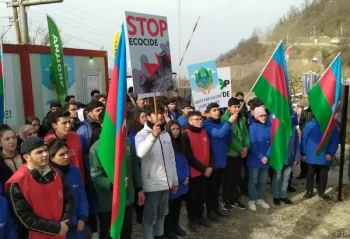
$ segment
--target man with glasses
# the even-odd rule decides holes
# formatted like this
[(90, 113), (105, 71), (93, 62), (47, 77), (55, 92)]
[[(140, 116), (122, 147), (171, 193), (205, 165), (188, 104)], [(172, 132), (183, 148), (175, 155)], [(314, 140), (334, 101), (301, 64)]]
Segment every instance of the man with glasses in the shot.
[(184, 131), (183, 136), (185, 150), (185, 154), (188, 160), (190, 167), (191, 177), (189, 185), (189, 190), (186, 205), (189, 222), (189, 228), (194, 232), (198, 232), (198, 224), (207, 227), (211, 227), (210, 221), (203, 217), (203, 206), (206, 201), (207, 190), (208, 186), (208, 180), (213, 170), (214, 161), (212, 160), (209, 143), (209, 139), (206, 131), (202, 127), (203, 122), (201, 113), (198, 111), (193, 111), (188, 113), (188, 128)]

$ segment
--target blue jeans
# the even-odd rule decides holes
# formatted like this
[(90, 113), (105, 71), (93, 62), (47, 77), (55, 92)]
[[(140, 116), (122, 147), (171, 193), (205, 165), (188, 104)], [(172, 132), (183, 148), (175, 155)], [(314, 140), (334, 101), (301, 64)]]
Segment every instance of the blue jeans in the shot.
[(168, 213), (168, 206), (169, 190), (162, 190), (164, 191), (149, 192), (145, 192), (145, 201), (143, 215), (143, 220), (142, 224), (143, 228), (143, 239), (154, 239), (154, 236), (163, 236), (164, 232), (164, 221), (165, 217)]
[(286, 198), (287, 193), (287, 189), (289, 182), (290, 175), (292, 170), (292, 166), (286, 165), (282, 168), (282, 170), (278, 172), (274, 171), (273, 174), (272, 186), (273, 192), (273, 197), (276, 198)]
[(263, 199), (264, 194), (266, 186), (268, 173), (268, 169), (256, 168), (249, 168), (249, 173), (248, 192), (249, 200), (256, 200)]

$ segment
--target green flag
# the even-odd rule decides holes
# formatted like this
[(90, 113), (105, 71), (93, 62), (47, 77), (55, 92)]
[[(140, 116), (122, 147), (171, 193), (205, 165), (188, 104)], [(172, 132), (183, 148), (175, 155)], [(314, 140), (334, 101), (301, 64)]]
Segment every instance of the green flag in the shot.
[(55, 87), (57, 98), (60, 103), (64, 103), (65, 98), (67, 95), (67, 77), (66, 70), (64, 62), (64, 58), (61, 38), (57, 26), (54, 21), (51, 17), (47, 15), (48, 28), (49, 32), (50, 45), (51, 59), (53, 79), (53, 84)]

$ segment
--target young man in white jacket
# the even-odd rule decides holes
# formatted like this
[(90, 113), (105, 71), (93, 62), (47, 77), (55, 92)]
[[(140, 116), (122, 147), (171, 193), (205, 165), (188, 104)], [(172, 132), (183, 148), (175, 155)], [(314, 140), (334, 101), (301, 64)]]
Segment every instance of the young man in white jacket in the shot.
[(137, 156), (141, 158), (141, 174), (146, 200), (145, 200), (143, 216), (143, 238), (146, 239), (162, 238), (164, 231), (164, 220), (165, 216), (168, 212), (168, 201), (169, 193), (176, 193), (178, 185), (178, 181), (176, 168), (175, 157), (170, 135), (165, 130), (164, 109), (159, 106), (157, 107), (158, 111), (156, 115), (154, 106), (150, 106), (146, 111), (146, 115), (147, 121), (142, 130), (138, 132), (135, 138), (135, 143)]

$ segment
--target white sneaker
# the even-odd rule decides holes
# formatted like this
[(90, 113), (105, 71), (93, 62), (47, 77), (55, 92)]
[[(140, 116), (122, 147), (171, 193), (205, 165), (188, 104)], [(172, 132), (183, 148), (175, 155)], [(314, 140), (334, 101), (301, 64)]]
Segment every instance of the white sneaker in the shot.
[(97, 232), (93, 233), (92, 232), (92, 236), (91, 239), (99, 239), (98, 234)]
[(270, 208), (269, 204), (264, 201), (263, 199), (260, 199), (256, 201), (256, 204), (262, 207), (262, 208), (269, 209)]
[(251, 211), (256, 211), (256, 205), (254, 200), (249, 200), (248, 202), (248, 206)]

